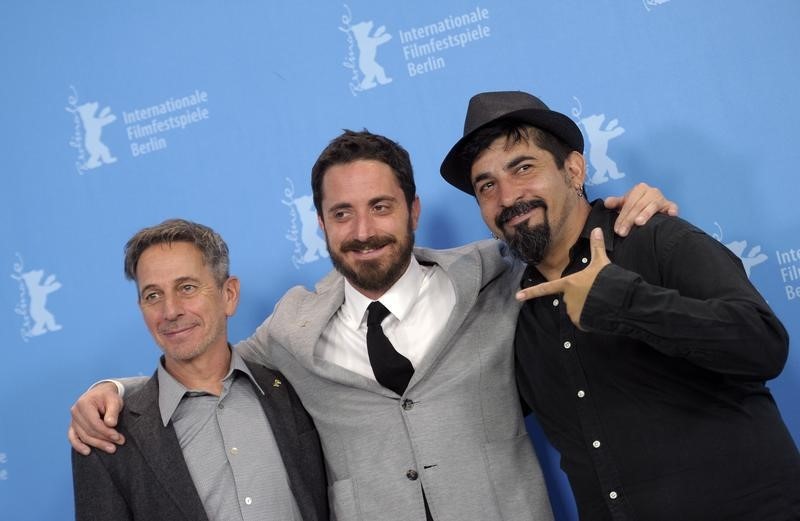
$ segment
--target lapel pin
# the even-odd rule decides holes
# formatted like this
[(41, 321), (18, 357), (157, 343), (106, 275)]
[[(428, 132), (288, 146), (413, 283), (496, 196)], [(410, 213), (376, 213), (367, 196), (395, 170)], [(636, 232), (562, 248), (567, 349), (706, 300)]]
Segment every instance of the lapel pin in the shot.
[(280, 387), (282, 383), (280, 379), (276, 378), (275, 378), (272, 385), (274, 388), (278, 388)]

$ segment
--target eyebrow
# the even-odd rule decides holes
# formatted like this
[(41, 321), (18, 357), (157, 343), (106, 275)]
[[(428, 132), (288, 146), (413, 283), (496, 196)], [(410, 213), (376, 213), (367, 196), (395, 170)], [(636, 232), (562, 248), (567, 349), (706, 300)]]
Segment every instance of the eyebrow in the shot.
[[(368, 205), (371, 206), (383, 201), (397, 202), (397, 198), (391, 195), (385, 194), (372, 198), (368, 200)], [(330, 207), (327, 211), (327, 213), (332, 213), (342, 209), (352, 208), (354, 204), (347, 202), (341, 202)]]
[[(534, 160), (538, 159), (534, 156), (528, 155), (520, 155), (511, 159), (504, 164), (503, 168), (504, 172), (512, 169), (521, 163), (528, 160)], [(473, 186), (491, 176), (492, 175), (488, 172), (477, 174), (472, 182)]]
[[(183, 276), (178, 278), (173, 281), (173, 286), (178, 286), (184, 283), (189, 282), (194, 282), (196, 283), (200, 281), (194, 277), (188, 276)], [(140, 297), (144, 295), (148, 290), (154, 289), (158, 289), (161, 287), (156, 284), (148, 284), (142, 288), (139, 292)]]

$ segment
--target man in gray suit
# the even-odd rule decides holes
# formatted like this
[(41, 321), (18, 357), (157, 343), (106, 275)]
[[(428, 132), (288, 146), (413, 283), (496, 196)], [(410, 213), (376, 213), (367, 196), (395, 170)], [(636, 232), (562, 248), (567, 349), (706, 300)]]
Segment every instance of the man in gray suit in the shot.
[(138, 300), (145, 323), (164, 354), (153, 377), (129, 395), (117, 428), (129, 439), (114, 456), (97, 451), (85, 458), (73, 451), (73, 474), (77, 520), (152, 520), (261, 519), (323, 521), (329, 518), (325, 478), (319, 439), (312, 421), (284, 376), (255, 362), (246, 362), (227, 344), (227, 318), (235, 312), (239, 297), (239, 280), (228, 273), (228, 248), (220, 236), (208, 227), (183, 220), (170, 220), (138, 232), (125, 246), (125, 274), (137, 284)]
[[(421, 209), (407, 152), (391, 140), (366, 132), (344, 132), (323, 151), (312, 171), (312, 186), (318, 217), (336, 270), (320, 281), (313, 292), (297, 286), (286, 294), (254, 336), (237, 346), (245, 356), (278, 368), (290, 378), (319, 430), (327, 465), (331, 508), (337, 520), (409, 520), (434, 519), (438, 521), (552, 519), (544, 481), (525, 429), (513, 375), (513, 333), (520, 304), (511, 297), (522, 266), (511, 261), (502, 242), (485, 241), (446, 251), (414, 248), (414, 234)], [(90, 450), (80, 440), (105, 450), (113, 449), (114, 422), (121, 403), (114, 391), (98, 385), (74, 405), (70, 441), (83, 452)], [(640, 207), (661, 196), (651, 189), (643, 200), (629, 201)], [(105, 425), (97, 412), (105, 410)]]

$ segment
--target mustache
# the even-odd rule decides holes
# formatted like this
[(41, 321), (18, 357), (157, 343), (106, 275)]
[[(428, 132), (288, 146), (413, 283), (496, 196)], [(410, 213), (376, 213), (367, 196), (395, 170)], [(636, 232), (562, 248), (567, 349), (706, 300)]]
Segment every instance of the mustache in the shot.
[(384, 235), (382, 236), (374, 236), (370, 237), (365, 240), (352, 239), (343, 243), (340, 248), (341, 252), (356, 251), (361, 251), (380, 248), (398, 241), (392, 236)]
[(537, 208), (542, 208), (546, 210), (547, 206), (544, 200), (538, 198), (530, 200), (518, 202), (511, 206), (503, 209), (496, 217), (495, 222), (498, 228), (502, 228), (508, 221), (518, 216)]

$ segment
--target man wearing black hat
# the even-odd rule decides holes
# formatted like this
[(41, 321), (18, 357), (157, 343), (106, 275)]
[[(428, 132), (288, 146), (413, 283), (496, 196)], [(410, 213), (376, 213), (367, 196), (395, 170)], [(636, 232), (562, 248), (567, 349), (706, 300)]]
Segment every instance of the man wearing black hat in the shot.
[(585, 169), (582, 133), (568, 116), (549, 110), (538, 98), (523, 92), (487, 92), (471, 98), (463, 136), (445, 158), (440, 171), (447, 181), (477, 199), (484, 221), (496, 236), (503, 237), (527, 266), (517, 299), (527, 299), (518, 319), (515, 343), (519, 392), (537, 416), (551, 442), (561, 452), (561, 466), (568, 475), (582, 520), (800, 520), (800, 455), (764, 382), (780, 374), (788, 354), (788, 333), (747, 278), (738, 258), (719, 242), (683, 220), (659, 214), (624, 238), (613, 234), (616, 215), (598, 202), (588, 203), (583, 188)]

